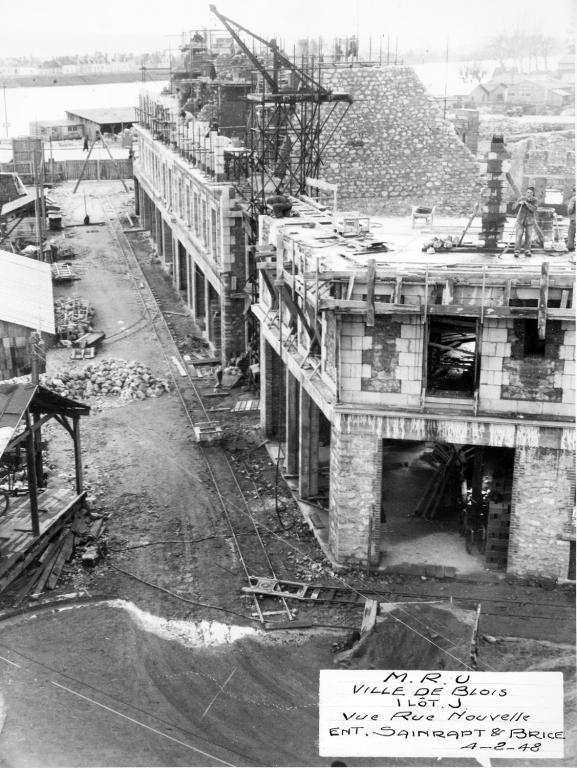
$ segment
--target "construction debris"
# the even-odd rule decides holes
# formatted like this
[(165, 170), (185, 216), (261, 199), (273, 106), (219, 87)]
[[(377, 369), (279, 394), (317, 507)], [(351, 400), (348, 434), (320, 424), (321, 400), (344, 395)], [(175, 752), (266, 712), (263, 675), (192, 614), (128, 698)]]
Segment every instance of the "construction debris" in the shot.
[(97, 396), (119, 397), (126, 400), (141, 400), (151, 397), (157, 397), (170, 390), (167, 380), (155, 377), (148, 366), (136, 361), (127, 362), (121, 359), (105, 359), (98, 363), (90, 364), (81, 369), (73, 368), (58, 372), (53, 376), (41, 375), (40, 380), (41, 385), (63, 396), (82, 400)]

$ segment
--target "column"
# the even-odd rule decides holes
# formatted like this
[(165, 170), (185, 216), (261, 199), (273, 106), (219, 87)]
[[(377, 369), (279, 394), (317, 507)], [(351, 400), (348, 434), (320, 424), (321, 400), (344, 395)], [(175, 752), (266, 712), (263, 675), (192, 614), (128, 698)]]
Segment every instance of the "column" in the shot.
[(287, 368), (286, 377), (286, 436), (285, 459), (285, 470), (288, 475), (298, 475), (299, 469), (299, 402), (300, 398), (299, 383), (295, 377)]
[(300, 392), (299, 453), (299, 494), (303, 499), (318, 495), (319, 447), (319, 410), (301, 383)]
[(339, 563), (369, 567), (378, 565), (379, 557), (381, 484), (382, 480), (382, 440), (377, 434), (378, 417), (359, 416), (347, 414), (336, 414), (332, 425), (331, 438), (329, 544), (332, 554)]
[(261, 333), (260, 374), (261, 388), (261, 407), (260, 411), (261, 427), (266, 437), (280, 440), (284, 440), (284, 387), (281, 378), (282, 365), (279, 357)]
[(535, 576), (553, 579), (568, 577), (570, 559), (570, 542), (561, 539), (571, 518), (574, 501), (575, 455), (573, 451), (565, 451), (552, 448), (516, 447), (515, 454), (507, 569), (508, 574), (525, 577)]

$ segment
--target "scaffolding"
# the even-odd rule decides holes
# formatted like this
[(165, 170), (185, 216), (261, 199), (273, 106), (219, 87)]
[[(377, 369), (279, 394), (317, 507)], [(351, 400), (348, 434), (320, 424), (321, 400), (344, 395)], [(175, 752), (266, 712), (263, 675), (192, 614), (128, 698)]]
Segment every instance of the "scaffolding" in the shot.
[[(250, 172), (251, 204), (253, 215), (267, 212), (267, 196), (278, 194), (289, 194), (294, 196), (306, 193), (307, 179), (318, 179), (322, 163), (323, 151), (344, 117), (352, 102), (350, 94), (333, 92), (321, 84), (321, 62), (313, 57), (302, 58), (300, 67), (284, 55), (275, 40), (267, 41), (217, 11), (213, 5), (209, 7), (219, 19), (244, 54), (248, 57), (256, 71), (256, 87), (254, 92), (248, 95), (247, 146), (250, 152), (251, 164)], [(255, 42), (265, 54), (257, 55), (254, 50)]]

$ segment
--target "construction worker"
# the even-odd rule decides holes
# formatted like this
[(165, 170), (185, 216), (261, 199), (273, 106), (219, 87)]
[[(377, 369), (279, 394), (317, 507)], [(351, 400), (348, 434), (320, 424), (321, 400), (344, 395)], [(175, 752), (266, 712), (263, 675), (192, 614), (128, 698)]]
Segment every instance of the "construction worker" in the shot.
[(514, 254), (515, 258), (519, 256), (522, 243), (524, 242), (524, 246), (525, 256), (532, 257), (531, 246), (535, 221), (535, 212), (537, 208), (537, 202), (535, 196), (535, 187), (529, 186), (526, 191), (525, 196), (519, 199), (515, 205), (517, 209), (516, 230), (516, 237)]
[(569, 216), (568, 238), (567, 245), (569, 251), (575, 251), (575, 242), (576, 220), (576, 190), (573, 186), (572, 194), (567, 206), (567, 212)]

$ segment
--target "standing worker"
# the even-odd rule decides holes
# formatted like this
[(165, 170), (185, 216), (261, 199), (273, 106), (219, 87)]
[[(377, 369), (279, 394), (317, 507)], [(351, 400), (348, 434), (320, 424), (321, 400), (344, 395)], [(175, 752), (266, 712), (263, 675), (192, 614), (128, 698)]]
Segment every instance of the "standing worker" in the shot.
[(83, 152), (89, 150), (89, 143), (88, 138), (86, 135), (84, 138), (83, 148)]
[(575, 251), (575, 242), (576, 220), (576, 190), (573, 186), (572, 194), (567, 206), (567, 212), (569, 216), (568, 238), (567, 245), (569, 251)]
[(514, 256), (518, 258), (523, 240), (525, 255), (529, 257), (532, 256), (531, 249), (531, 245), (533, 234), (533, 229), (535, 222), (535, 212), (537, 208), (537, 202), (535, 198), (535, 187), (529, 186), (526, 191), (525, 196), (519, 199), (515, 205), (518, 211), (516, 222), (516, 236)]

